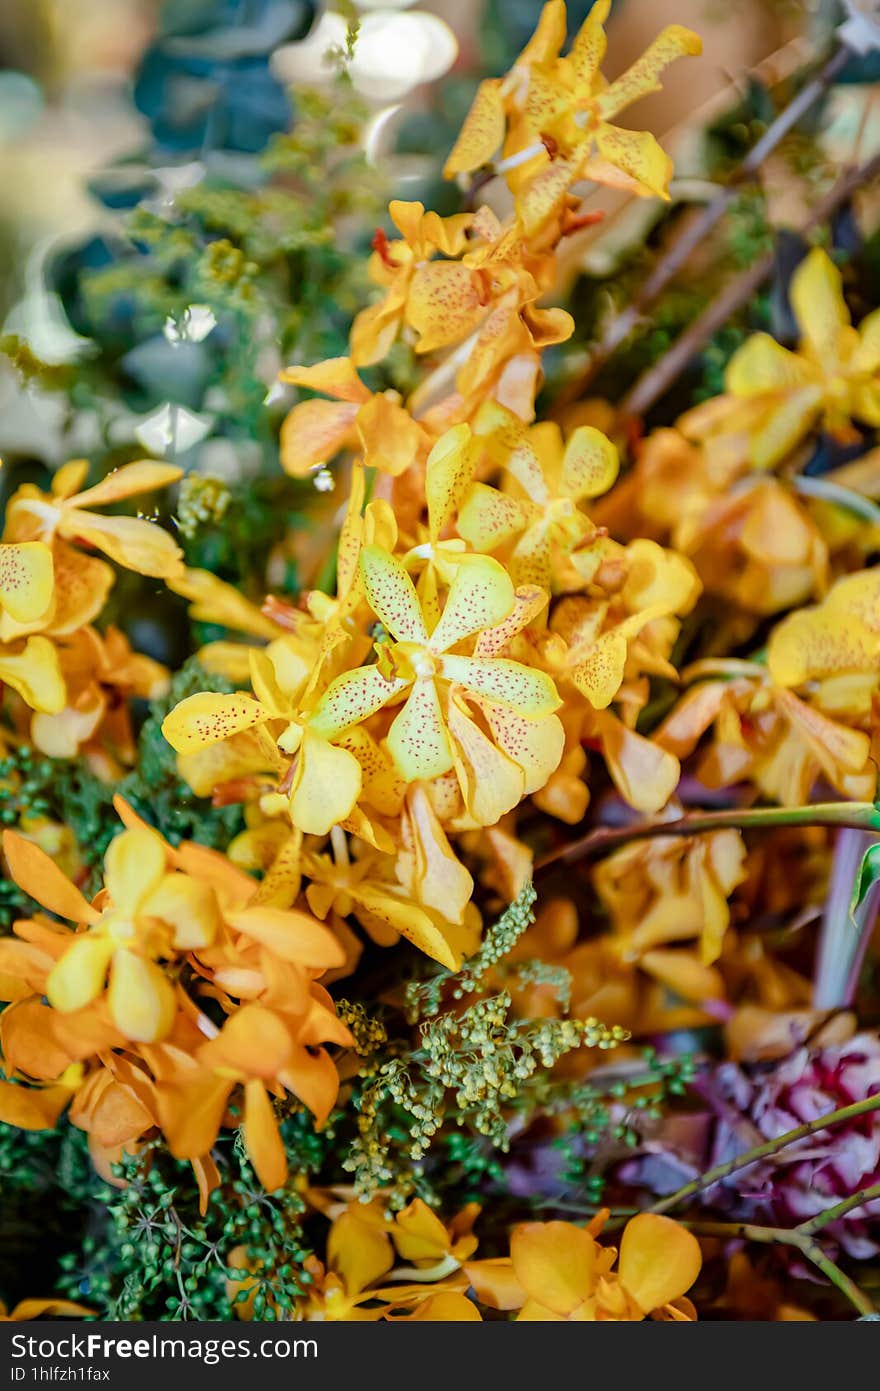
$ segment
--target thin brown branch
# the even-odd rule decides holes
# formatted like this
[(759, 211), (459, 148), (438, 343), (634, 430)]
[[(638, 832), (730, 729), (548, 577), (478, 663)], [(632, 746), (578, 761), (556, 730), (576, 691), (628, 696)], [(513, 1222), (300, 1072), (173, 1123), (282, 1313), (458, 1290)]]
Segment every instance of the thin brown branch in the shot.
[(744, 185), (753, 180), (766, 159), (825, 92), (839, 74), (850, 55), (846, 46), (837, 49), (813, 78), (772, 122), (734, 173), (730, 181), (711, 202), (687, 222), (659, 259), (629, 305), (610, 322), (602, 338), (591, 350), (588, 361), (576, 378), (563, 389), (554, 407), (558, 411), (578, 399), (603, 365), (644, 320), (645, 314), (683, 267), (696, 249), (719, 222)]
[[(724, 287), (708, 307), (680, 336), (668, 351), (644, 373), (621, 403), (621, 415), (642, 416), (662, 397), (701, 348), (760, 287), (771, 275), (775, 265), (775, 253), (769, 252)], [(818, 202), (808, 218), (797, 231), (804, 236), (820, 225), (861, 187), (880, 175), (880, 153), (862, 166), (845, 172), (825, 197)]]

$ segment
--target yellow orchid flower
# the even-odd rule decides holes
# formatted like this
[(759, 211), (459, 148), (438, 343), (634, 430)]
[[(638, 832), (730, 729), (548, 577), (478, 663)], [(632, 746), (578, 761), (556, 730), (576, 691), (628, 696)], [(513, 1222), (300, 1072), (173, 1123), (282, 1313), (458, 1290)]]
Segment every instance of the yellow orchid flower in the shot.
[[(390, 725), (386, 744), (397, 769), (406, 781), (438, 778), (455, 768), (469, 811), (480, 824), (491, 824), (520, 800), (528, 785), (541, 786), (561, 756), (561, 727), (553, 714), (560, 702), (549, 676), (502, 657), (458, 654), (452, 649), (503, 622), (517, 604), (514, 588), (503, 568), (491, 558), (475, 556), (458, 564), (441, 616), (430, 633), (412, 580), (400, 562), (379, 547), (367, 546), (361, 552), (360, 566), (366, 597), (389, 636), (377, 644), (378, 663), (343, 674), (330, 684), (312, 714), (312, 727), (329, 739), (405, 697), (403, 708)], [(484, 717), (493, 737), (484, 734), (467, 713), (467, 701), (472, 700)]]
[(382, 300), (358, 313), (351, 331), (351, 362), (357, 367), (369, 365), (383, 359), (405, 321), (421, 336), (416, 351), (427, 351), (442, 344), (434, 341), (437, 331), (445, 343), (466, 335), (479, 321), (485, 310), (484, 288), (480, 279), (456, 260), (464, 248), (473, 216), (461, 213), (444, 219), (418, 202), (390, 201), (388, 214), (401, 236), (388, 242), (383, 232), (377, 233), (369, 269), (372, 280), (387, 289)]
[[(185, 759), (251, 731), (255, 737), (253, 764), (280, 777), (287, 768), (290, 777), (284, 788), (293, 825), (310, 834), (324, 834), (349, 816), (359, 796), (362, 783), (361, 765), (355, 755), (326, 738), (308, 708), (313, 673), (296, 642), (282, 637), (263, 650), (249, 649), (253, 695), (202, 692), (183, 699), (165, 719), (161, 730), (172, 747)], [(208, 776), (213, 786), (222, 781), (224, 764), (211, 760)], [(240, 766), (234, 762), (235, 776), (240, 776)], [(186, 774), (186, 760), (181, 769)]]
[(595, 1239), (607, 1214), (600, 1214), (584, 1228), (562, 1221), (524, 1223), (514, 1229), (510, 1241), (510, 1257), (469, 1263), (466, 1268), (479, 1301), (499, 1309), (519, 1309), (516, 1321), (640, 1321), (646, 1317), (692, 1321), (696, 1316), (692, 1303), (683, 1297), (698, 1277), (702, 1262), (699, 1244), (693, 1235), (670, 1218), (644, 1212), (630, 1219), (623, 1232), (619, 1254), (614, 1248), (601, 1246)]
[(173, 575), (181, 569), (181, 551), (169, 533), (155, 523), (142, 518), (117, 515), (103, 516), (92, 509), (167, 486), (181, 477), (182, 471), (177, 467), (150, 461), (138, 461), (113, 471), (92, 488), (80, 491), (87, 468), (85, 462), (69, 463), (55, 474), (51, 494), (41, 493), (34, 485), (24, 484), (11, 498), (7, 508), (6, 533), (12, 541), (64, 539), (96, 548), (124, 567), (149, 576), (164, 577)]
[(609, 85), (599, 71), (606, 44), (603, 26), (610, 10), (610, 0), (596, 0), (566, 56), (559, 56), (567, 32), (564, 0), (549, 0), (542, 12), (537, 31), (506, 79), (482, 82), (470, 114), (445, 166), (446, 177), (474, 170), (490, 162), (503, 142), (503, 159), (498, 167), (507, 174), (517, 198), (517, 214), (528, 236), (533, 235), (562, 207), (573, 184), (586, 178), (642, 195), (667, 198), (672, 163), (650, 133), (633, 131), (610, 124), (613, 118), (638, 99), (659, 88), (659, 75), (674, 59), (702, 52), (699, 37), (677, 24), (666, 27), (639, 59)]
[(282, 467), (294, 478), (304, 478), (346, 449), (358, 452), (366, 467), (397, 476), (413, 465), (426, 448), (425, 432), (402, 405), (398, 394), (390, 390), (374, 394), (364, 385), (348, 358), (335, 358), (313, 367), (292, 366), (283, 370), (279, 378), (287, 383), (319, 392), (332, 399), (315, 398), (295, 404), (282, 425), (280, 445)]
[(603, 434), (588, 425), (577, 428), (563, 447), (560, 432), (551, 424), (538, 426), (529, 431), (512, 413), (497, 405), (484, 408), (474, 425), (478, 437), (485, 435), (489, 457), (506, 472), (511, 485), (503, 491), (476, 481), (462, 497), (458, 510), (457, 530), (477, 552), (509, 552), (508, 566), (515, 583), (535, 583), (548, 590), (562, 587), (560, 556), (564, 560), (576, 546), (595, 534), (595, 528), (578, 506), (583, 501), (608, 491), (617, 476), (618, 463), (617, 450)]
[(458, 1270), (474, 1253), (479, 1243), (471, 1230), (482, 1208), (476, 1203), (468, 1203), (447, 1225), (421, 1198), (415, 1198), (396, 1214), (390, 1235), (399, 1256), (418, 1270), (422, 1279), (438, 1280)]
[(46, 992), (51, 1006), (65, 1014), (85, 1008), (106, 990), (111, 1020), (125, 1037), (149, 1043), (169, 1032), (176, 1008), (174, 987), (157, 960), (210, 943), (219, 927), (218, 910), (211, 891), (185, 876), (170, 872), (165, 844), (157, 834), (145, 828), (125, 830), (111, 842), (105, 857), (104, 890), (97, 906), (88, 902), (42, 850), (13, 831), (4, 832), (3, 845), (12, 878), (44, 907), (89, 930), (71, 936), (66, 950), (47, 977)]
[(862, 673), (845, 677), (839, 683), (832, 678), (801, 695), (771, 680), (768, 669), (757, 664), (722, 660), (698, 664), (682, 673), (683, 679), (695, 681), (653, 736), (658, 747), (681, 760), (691, 754), (704, 734), (714, 726), (714, 737), (697, 764), (697, 775), (707, 787), (725, 787), (750, 779), (768, 800), (794, 806), (806, 802), (820, 773), (844, 796), (853, 800), (873, 800), (877, 773), (871, 762), (871, 738), (860, 726), (867, 718), (878, 677)]
[(393, 858), (367, 850), (356, 858), (350, 857), (343, 833), (335, 828), (330, 838), (332, 854), (305, 851), (300, 862), (306, 879), (305, 898), (311, 911), (322, 921), (333, 913), (342, 919), (353, 915), (380, 946), (392, 946), (402, 937), (451, 970), (459, 970), (463, 958), (478, 946), (478, 933), (453, 919), (455, 904), (438, 909), (425, 906), (414, 900), (393, 876)]
[(31, 720), (30, 733), (36, 748), (54, 758), (72, 758), (85, 749), (94, 769), (106, 774), (108, 779), (120, 772), (119, 763), (132, 764), (136, 750), (131, 723), (129, 698), (157, 699), (166, 693), (170, 679), (167, 669), (151, 659), (133, 652), (123, 633), (111, 625), (103, 636), (89, 626), (58, 642), (55, 649), (67, 695), (63, 708), (58, 711), (38, 711)]
[[(233, 1092), (241, 1086), (241, 1116), (244, 1144), (258, 1176), (268, 1192), (283, 1186), (288, 1174), (287, 1158), (269, 1097), (289, 1091), (306, 1105), (321, 1125), (335, 1104), (339, 1083), (336, 1067), (323, 1045), (330, 1042), (350, 1047), (352, 1035), (336, 1016), (330, 1000), (317, 986), (303, 994), (292, 979), (280, 982), (285, 1000), (275, 1003), (271, 996), (241, 1005), (225, 1022), (222, 1029), (196, 1049), (192, 1070), (173, 1075), (168, 1082), (159, 1085), (158, 1100), (161, 1122), (171, 1150), (177, 1157), (195, 1159), (208, 1154), (216, 1139)], [(283, 933), (285, 917), (293, 922), (294, 914), (280, 914), (276, 927)]]
[(770, 468), (782, 459), (818, 425), (844, 440), (851, 438), (853, 419), (872, 426), (880, 425), (880, 311), (874, 311), (855, 330), (843, 296), (841, 274), (824, 250), (814, 247), (795, 271), (790, 286), (790, 301), (802, 336), (796, 353), (786, 349), (765, 333), (753, 334), (732, 357), (725, 374), (726, 404), (717, 427), (725, 435), (741, 430), (746, 437), (749, 458), (756, 468)]
[(626, 937), (627, 951), (634, 956), (693, 938), (700, 939), (702, 962), (708, 966), (717, 960), (730, 919), (728, 900), (734, 889), (745, 878), (745, 848), (738, 830), (726, 829), (707, 835), (681, 839), (659, 836), (650, 841), (625, 847), (608, 857), (593, 872), (593, 881), (600, 899), (612, 921), (614, 931)]

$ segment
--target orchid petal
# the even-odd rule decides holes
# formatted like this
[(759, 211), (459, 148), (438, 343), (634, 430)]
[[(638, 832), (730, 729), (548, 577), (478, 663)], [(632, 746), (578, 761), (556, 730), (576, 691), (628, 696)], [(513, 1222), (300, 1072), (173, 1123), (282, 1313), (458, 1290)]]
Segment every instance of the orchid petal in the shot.
[(0, 605), (16, 622), (24, 624), (39, 619), (48, 610), (53, 598), (54, 570), (52, 552), (43, 542), (26, 542), (17, 544), (0, 545)]
[(493, 627), (509, 615), (515, 604), (515, 593), (513, 583), (504, 568), (490, 557), (466, 556), (456, 568), (441, 617), (430, 638), (429, 647), (436, 653), (443, 653), (480, 630)]
[(170, 745), (180, 754), (189, 754), (213, 745), (265, 721), (268, 715), (261, 703), (242, 693), (227, 694), (208, 692), (200, 692), (184, 699), (165, 717), (161, 731)]
[(493, 702), (513, 709), (530, 719), (539, 719), (556, 711), (562, 703), (551, 678), (544, 672), (505, 658), (479, 658), (445, 654), (442, 659), (442, 673), (445, 678)]
[(444, 167), (444, 178), (451, 179), (460, 173), (469, 173), (490, 163), (504, 140), (506, 126), (501, 79), (485, 79), (479, 85), (472, 104)]
[(416, 681), (402, 710), (391, 725), (387, 740), (388, 750), (401, 776), (407, 781), (439, 777), (451, 769), (453, 761), (435, 681), (429, 677)]
[(360, 568), (367, 600), (389, 634), (397, 640), (425, 644), (428, 637), (416, 592), (412, 580), (400, 562), (388, 552), (374, 545), (363, 547), (360, 559)]

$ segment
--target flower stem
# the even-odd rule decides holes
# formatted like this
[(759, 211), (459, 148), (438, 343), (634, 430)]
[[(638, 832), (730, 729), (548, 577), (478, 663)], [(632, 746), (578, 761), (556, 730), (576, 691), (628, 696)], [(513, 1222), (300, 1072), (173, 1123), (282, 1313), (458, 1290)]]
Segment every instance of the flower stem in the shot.
[(880, 885), (873, 885), (855, 911), (851, 911), (853, 891), (865, 852), (872, 843), (872, 837), (863, 831), (844, 827), (836, 838), (830, 884), (823, 912), (815, 962), (812, 1004), (817, 1010), (831, 1010), (849, 1007), (855, 993), (863, 955), (877, 914), (877, 901)]
[[(650, 1210), (656, 1213), (665, 1213), (699, 1192), (758, 1161), (773, 1155), (789, 1145), (817, 1132), (845, 1122), (880, 1108), (880, 1093), (832, 1111), (803, 1124), (705, 1172), (656, 1204)], [(818, 1225), (823, 1226), (826, 1221), (832, 1221), (842, 1205), (838, 1204), (836, 1208), (827, 1210), (821, 1215), (823, 1219)], [(845, 1210), (860, 1204), (847, 1199)], [(812, 1231), (816, 1219), (805, 1225)], [(860, 1202), (867, 1201), (861, 1196)]]
[(659, 836), (685, 836), (733, 827), (745, 830), (769, 827), (794, 826), (833, 826), (880, 831), (880, 814), (873, 803), (832, 802), (796, 807), (767, 807), (691, 813), (675, 820), (650, 819), (633, 825), (616, 827), (598, 827), (579, 839), (548, 853), (536, 862), (535, 873), (542, 872), (554, 863), (566, 863), (605, 853), (624, 843)]
[(828, 1256), (819, 1244), (802, 1228), (787, 1229), (761, 1226), (747, 1223), (703, 1222), (683, 1222), (686, 1227), (697, 1235), (712, 1236), (724, 1239), (737, 1238), (767, 1244), (778, 1244), (793, 1247), (819, 1269), (834, 1286), (848, 1299), (861, 1315), (873, 1315), (877, 1312), (871, 1300)]
[(799, 1225), (798, 1230), (806, 1235), (810, 1236), (842, 1217), (852, 1210), (870, 1202), (880, 1197), (880, 1182), (859, 1190), (831, 1207), (826, 1209)]

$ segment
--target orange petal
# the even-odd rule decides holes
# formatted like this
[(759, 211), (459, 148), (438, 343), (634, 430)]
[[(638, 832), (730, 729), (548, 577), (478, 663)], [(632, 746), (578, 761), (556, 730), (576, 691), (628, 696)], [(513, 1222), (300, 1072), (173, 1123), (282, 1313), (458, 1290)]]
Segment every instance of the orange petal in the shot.
[(267, 1192), (273, 1192), (284, 1185), (289, 1174), (286, 1156), (270, 1101), (262, 1081), (252, 1080), (245, 1084), (245, 1110), (243, 1128), (244, 1143), (258, 1178)]
[(628, 1222), (621, 1241), (618, 1269), (621, 1282), (645, 1314), (677, 1299), (692, 1287), (701, 1269), (702, 1259), (699, 1243), (693, 1234), (671, 1219), (657, 1214), (641, 1213)]
[(10, 875), (21, 888), (50, 912), (75, 923), (93, 923), (100, 916), (78, 890), (62, 873), (53, 860), (37, 846), (14, 831), (4, 830), (3, 835), (3, 847)]
[(510, 1249), (514, 1272), (519, 1282), (528, 1295), (559, 1316), (566, 1317), (588, 1298), (593, 1290), (597, 1248), (595, 1241), (586, 1231), (568, 1222), (554, 1221), (545, 1223), (526, 1223), (515, 1228), (511, 1236)]

